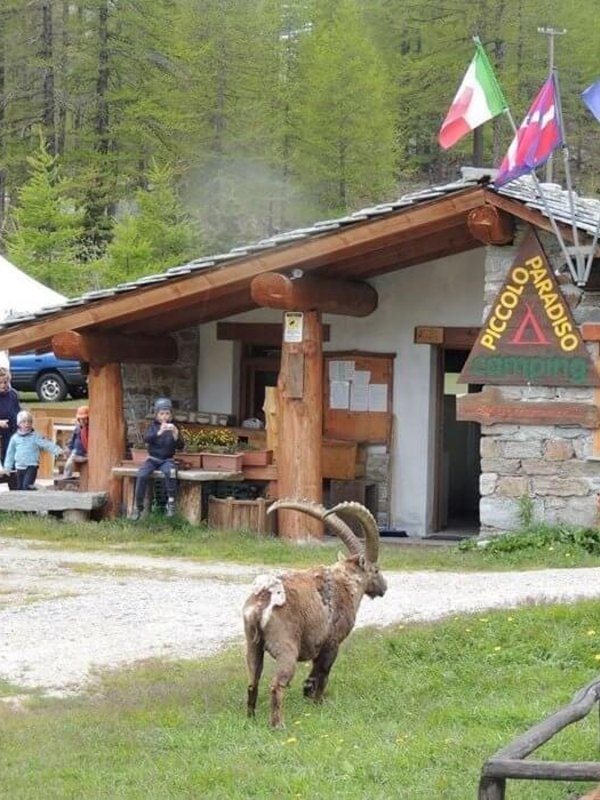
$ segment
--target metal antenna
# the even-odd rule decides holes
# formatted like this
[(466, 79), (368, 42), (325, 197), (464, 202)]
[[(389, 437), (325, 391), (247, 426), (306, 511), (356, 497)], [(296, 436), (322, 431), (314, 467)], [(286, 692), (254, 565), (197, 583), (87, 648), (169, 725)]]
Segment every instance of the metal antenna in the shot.
[[(537, 32), (546, 35), (548, 38), (549, 56), (548, 69), (548, 74), (551, 75), (554, 68), (554, 40), (557, 35), (563, 35), (567, 33), (567, 29), (560, 29), (549, 26), (541, 26), (537, 28)], [(545, 181), (551, 183), (553, 178), (552, 155), (548, 159), (545, 166)]]

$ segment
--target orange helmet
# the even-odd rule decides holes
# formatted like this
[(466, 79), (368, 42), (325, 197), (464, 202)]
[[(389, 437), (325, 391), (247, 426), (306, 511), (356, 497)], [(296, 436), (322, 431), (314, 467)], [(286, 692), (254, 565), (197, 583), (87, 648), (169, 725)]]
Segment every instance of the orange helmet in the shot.
[(81, 406), (77, 409), (76, 414), (76, 418), (88, 418), (89, 416), (89, 407), (87, 406)]

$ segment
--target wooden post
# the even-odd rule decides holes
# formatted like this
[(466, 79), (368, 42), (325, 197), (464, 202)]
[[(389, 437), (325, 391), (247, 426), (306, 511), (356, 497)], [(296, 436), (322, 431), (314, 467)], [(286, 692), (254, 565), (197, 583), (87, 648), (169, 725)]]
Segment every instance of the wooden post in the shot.
[(112, 468), (123, 459), (126, 439), (126, 430), (123, 409), (123, 398), (120, 363), (112, 363), (101, 366), (90, 365), (88, 380), (90, 414), (88, 460), (88, 487), (90, 491), (108, 491), (108, 500), (103, 512), (109, 516), (116, 516), (121, 512), (122, 486), (121, 481), (112, 477)]
[(492, 778), (482, 777), (480, 780), (478, 795), (478, 800), (505, 800), (506, 792), (506, 780), (499, 778)]
[(279, 400), (277, 387), (265, 387), (265, 400), (263, 405), (263, 409), (265, 417), (266, 442), (267, 449), (273, 450), (273, 461), (277, 463), (278, 437), (278, 430), (279, 426), (278, 419), (278, 410)]
[[(285, 497), (322, 502), (322, 376), (323, 366), (321, 321), (319, 312), (307, 311), (301, 319), (301, 338), (296, 332), (298, 328), (298, 317), (293, 335), (285, 322), (279, 379), (279, 414), (278, 458), (277, 465), (279, 498)], [(323, 534), (323, 524), (317, 520), (295, 511), (281, 510), (278, 514), (279, 536), (292, 539), (321, 538)]]

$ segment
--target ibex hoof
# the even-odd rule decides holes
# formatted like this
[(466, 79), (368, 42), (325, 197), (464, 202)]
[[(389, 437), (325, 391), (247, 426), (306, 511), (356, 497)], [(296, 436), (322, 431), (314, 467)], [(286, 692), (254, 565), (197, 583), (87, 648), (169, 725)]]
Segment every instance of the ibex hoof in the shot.
[(315, 698), (317, 686), (315, 678), (308, 678), (304, 681), (303, 688), (303, 693), (304, 697), (311, 699)]

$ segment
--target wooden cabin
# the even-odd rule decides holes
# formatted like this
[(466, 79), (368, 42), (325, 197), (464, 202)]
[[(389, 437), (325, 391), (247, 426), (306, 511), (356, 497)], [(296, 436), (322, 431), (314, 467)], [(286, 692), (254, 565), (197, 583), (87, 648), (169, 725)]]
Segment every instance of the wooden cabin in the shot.
[[(587, 524), (597, 517), (596, 430), (576, 407), (566, 424), (522, 419), (522, 409), (533, 399), (597, 408), (594, 386), (510, 385), (496, 387), (492, 402), (486, 394), (486, 415), (460, 398), (482, 386), (458, 381), (484, 320), (528, 230), (537, 231), (555, 271), (562, 271), (561, 288), (579, 324), (587, 322), (589, 357), (597, 358), (595, 293), (588, 287), (577, 287), (565, 267), (549, 221), (533, 189), (523, 180), (498, 191), (490, 187), (482, 171), (470, 170), (459, 181), (406, 195), (400, 199), (196, 261), (126, 284), (86, 295), (0, 327), (0, 350), (53, 349), (59, 356), (79, 359), (89, 365), (90, 438), (88, 489), (109, 491), (108, 513), (117, 514), (122, 506), (122, 481), (112, 471), (123, 460), (134, 426), (144, 422), (156, 395), (168, 394), (185, 420), (204, 419), (203, 413), (224, 415), (236, 425), (261, 416), (268, 387), (279, 386), (277, 463), (268, 474), (268, 484), (281, 496), (367, 499), (382, 528), (422, 536), (447, 529), (492, 531), (516, 527), (522, 496), (532, 495), (537, 513), (550, 521), (567, 517)], [(283, 536), (321, 535), (320, 527), (291, 512), (280, 512), (279, 529)], [(582, 213), (578, 223), (582, 238), (589, 243), (596, 219)], [(508, 411), (494, 418), (494, 407), (517, 403), (513, 422)], [(568, 241), (574, 234), (566, 217), (559, 225)]]

